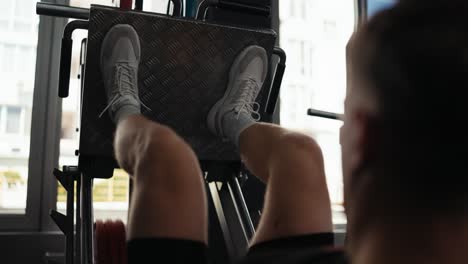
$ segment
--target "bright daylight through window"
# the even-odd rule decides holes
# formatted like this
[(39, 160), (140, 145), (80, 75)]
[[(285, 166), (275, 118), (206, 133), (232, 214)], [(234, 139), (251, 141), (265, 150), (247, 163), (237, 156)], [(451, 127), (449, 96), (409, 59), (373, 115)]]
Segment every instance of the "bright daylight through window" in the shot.
[(17, 0), (15, 1), (3, 1), (0, 10), (0, 78), (2, 82), (0, 101), (0, 214), (24, 214), (26, 206), (31, 126), (31, 118), (33, 97), (38, 27), (39, 18), (35, 14), (35, 6), (36, 0)]
[(355, 17), (355, 3), (351, 0), (279, 0), (280, 22), (280, 45), (286, 52), (288, 58), (286, 71), (281, 90), (280, 121), (283, 126), (304, 132), (314, 137), (322, 148), (325, 162), (325, 169), (333, 210), (333, 220), (335, 224), (342, 224), (346, 223), (343, 211), (343, 202), (341, 156), (341, 151), (339, 143), (339, 129), (342, 122), (307, 116), (307, 109), (312, 108), (332, 112), (343, 113), (343, 107), (346, 85), (346, 70), (345, 47), (354, 29)]

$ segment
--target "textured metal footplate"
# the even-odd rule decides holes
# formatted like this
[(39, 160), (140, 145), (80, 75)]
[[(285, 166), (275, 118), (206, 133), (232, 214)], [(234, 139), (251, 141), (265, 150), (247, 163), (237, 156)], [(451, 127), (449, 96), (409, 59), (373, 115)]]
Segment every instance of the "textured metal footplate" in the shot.
[[(113, 135), (116, 127), (110, 120), (107, 113), (99, 119), (99, 115), (106, 106), (105, 93), (99, 65), (101, 42), (109, 29), (115, 24), (130, 24), (135, 28), (140, 37), (142, 53), (138, 76), (139, 91), (142, 102), (152, 110), (150, 111), (142, 107), (143, 114), (148, 118), (170, 126), (191, 145), (200, 160), (239, 160), (239, 155), (232, 144), (218, 139), (209, 132), (206, 123), (207, 114), (216, 101), (221, 98), (227, 85), (229, 69), (235, 58), (245, 47), (254, 44), (264, 47), (270, 55), (277, 37), (273, 31), (257, 31), (177, 18), (154, 14), (120, 10), (107, 7), (92, 6), (90, 16), (84, 91), (83, 92), (82, 118), (80, 142), (80, 154), (108, 158), (113, 156)], [(264, 102), (263, 98), (268, 97), (268, 90), (266, 86), (259, 96), (258, 102)]]

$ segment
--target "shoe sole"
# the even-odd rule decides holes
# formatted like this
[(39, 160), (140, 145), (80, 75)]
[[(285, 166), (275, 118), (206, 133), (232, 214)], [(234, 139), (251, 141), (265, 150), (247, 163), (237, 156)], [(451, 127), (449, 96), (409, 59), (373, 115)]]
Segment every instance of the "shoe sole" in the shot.
[[(239, 75), (243, 67), (242, 68), (240, 64), (244, 61), (246, 55), (253, 50), (258, 49), (265, 50), (261, 47), (257, 46), (249, 46), (240, 53), (237, 58), (232, 65), (229, 75), (228, 86), (222, 98), (216, 102), (208, 114), (207, 121), (209, 129), (219, 135), (219, 128), (220, 122), (216, 122), (217, 119), (219, 119), (220, 110), (224, 104), (227, 98), (228, 98), (232, 95), (233, 87), (235, 82), (234, 80), (235, 76)], [(264, 72), (262, 77), (266, 76), (266, 73)], [(220, 135), (223, 136), (225, 135)]]

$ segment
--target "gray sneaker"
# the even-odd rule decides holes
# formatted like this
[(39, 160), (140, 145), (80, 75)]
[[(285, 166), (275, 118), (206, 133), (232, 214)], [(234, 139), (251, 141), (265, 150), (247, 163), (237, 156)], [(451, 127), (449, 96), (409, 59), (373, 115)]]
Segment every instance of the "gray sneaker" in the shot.
[[(230, 71), (229, 80), (225, 94), (213, 107), (210, 111), (207, 118), (208, 128), (216, 135), (236, 141), (240, 133), (246, 126), (246, 122), (254, 123), (260, 119), (259, 108), (259, 104), (255, 101), (264, 83), (268, 70), (268, 60), (266, 52), (262, 47), (256, 46), (249, 46), (238, 55), (233, 64)], [(242, 124), (237, 123), (242, 114)], [(233, 118), (225, 118), (227, 115), (234, 115)], [(229, 121), (229, 124), (224, 123)]]
[(112, 27), (104, 38), (101, 48), (101, 52), (100, 65), (108, 103), (107, 107), (101, 112), (100, 117), (107, 111), (110, 113), (111, 119), (117, 122), (120, 115), (119, 110), (123, 108), (130, 111), (139, 113), (142, 104), (139, 98), (138, 91), (138, 68), (141, 54), (139, 36), (131, 25), (120, 24)]

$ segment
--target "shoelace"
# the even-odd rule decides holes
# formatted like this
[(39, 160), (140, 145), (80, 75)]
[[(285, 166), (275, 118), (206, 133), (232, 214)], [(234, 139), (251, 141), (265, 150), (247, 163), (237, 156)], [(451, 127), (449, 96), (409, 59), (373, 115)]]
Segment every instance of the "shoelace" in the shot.
[[(139, 99), (139, 95), (136, 92), (135, 84), (131, 80), (133, 77), (133, 69), (127, 64), (122, 63), (116, 65), (116, 69), (114, 79), (117, 83), (118, 88), (112, 91), (112, 98), (107, 105), (104, 110), (100, 113), (99, 118), (101, 118), (108, 109), (112, 106), (117, 103), (121, 100), (123, 96), (128, 95), (133, 97), (144, 107), (151, 112), (151, 109), (147, 106)], [(127, 76), (127, 79), (122, 78)], [(123, 86), (124, 83), (128, 86)]]
[(259, 121), (261, 117), (259, 112), (260, 108), (260, 104), (255, 101), (255, 93), (258, 93), (259, 87), (257, 81), (253, 78), (249, 77), (248, 79), (241, 81), (240, 85), (241, 87), (240, 92), (239, 99), (233, 103), (234, 109), (237, 113), (237, 117), (238, 119), (241, 113), (245, 113), (250, 114), (255, 121)]

